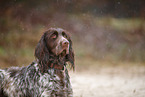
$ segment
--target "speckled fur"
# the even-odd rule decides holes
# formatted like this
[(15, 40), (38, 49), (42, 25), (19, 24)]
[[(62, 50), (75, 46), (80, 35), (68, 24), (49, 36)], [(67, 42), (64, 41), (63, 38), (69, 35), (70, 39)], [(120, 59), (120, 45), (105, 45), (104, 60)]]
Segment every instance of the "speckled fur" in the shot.
[[(0, 69), (0, 97), (72, 97), (73, 93), (67, 68), (66, 67), (66, 63), (69, 62), (72, 66), (74, 70), (75, 65), (74, 64), (74, 53), (72, 47), (72, 42), (69, 35), (65, 30), (58, 28), (51, 28), (44, 32), (44, 33), (41, 38), (36, 47), (35, 52), (36, 61), (32, 62), (29, 66), (25, 67), (12, 67), (4, 70)], [(58, 69), (55, 67), (61, 67), (64, 69)]]
[[(1, 70), (0, 68), (0, 90), (3, 91), (4, 95), (8, 96), (9, 97), (72, 97), (72, 90), (71, 86), (67, 69), (63, 70), (48, 69), (47, 73), (41, 73), (39, 69), (38, 63), (37, 62), (33, 62), (32, 64), (26, 67), (18, 68), (20, 67), (12, 67), (8, 69), (4, 70)], [(2, 97), (2, 93), (1, 95), (0, 97)]]

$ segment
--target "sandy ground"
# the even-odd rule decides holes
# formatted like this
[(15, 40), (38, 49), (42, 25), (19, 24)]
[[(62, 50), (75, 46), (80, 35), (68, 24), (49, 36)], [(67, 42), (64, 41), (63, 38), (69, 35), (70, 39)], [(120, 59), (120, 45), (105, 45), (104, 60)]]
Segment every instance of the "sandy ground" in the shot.
[(74, 72), (70, 72), (71, 80), (72, 85), (74, 93), (74, 97), (145, 97), (145, 67), (143, 66), (120, 66), (116, 67), (103, 67), (101, 68), (97, 67), (87, 70), (89, 69), (84, 70), (80, 72), (78, 71)]

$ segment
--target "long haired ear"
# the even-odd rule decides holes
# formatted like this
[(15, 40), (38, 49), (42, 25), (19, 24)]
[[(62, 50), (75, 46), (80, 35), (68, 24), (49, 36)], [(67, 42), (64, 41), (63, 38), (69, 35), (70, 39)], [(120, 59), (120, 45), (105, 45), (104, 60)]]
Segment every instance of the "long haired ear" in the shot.
[(39, 63), (39, 67), (42, 72), (44, 72), (48, 69), (46, 68), (47, 66), (47, 65), (49, 57), (49, 53), (45, 39), (45, 33), (44, 33), (37, 45), (35, 49), (35, 57), (38, 59)]
[(69, 49), (69, 53), (70, 54), (66, 55), (66, 61), (70, 62), (71, 64), (71, 69), (72, 67), (74, 71), (75, 70), (75, 66), (74, 53), (72, 46), (72, 42), (70, 38), (69, 40), (70, 44)]

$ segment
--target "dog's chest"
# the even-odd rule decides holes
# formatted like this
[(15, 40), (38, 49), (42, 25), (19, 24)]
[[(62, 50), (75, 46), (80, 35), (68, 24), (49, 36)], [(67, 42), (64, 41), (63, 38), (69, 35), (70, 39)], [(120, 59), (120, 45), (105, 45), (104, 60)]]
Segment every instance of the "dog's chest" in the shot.
[(39, 84), (43, 87), (46, 87), (52, 90), (54, 90), (63, 89), (65, 86), (65, 73), (63, 71), (59, 71), (52, 69), (50, 69), (49, 71), (48, 69), (48, 73), (44, 73), (44, 74), (40, 76)]
[(43, 88), (44, 90), (42, 94), (43, 95), (47, 95), (58, 94), (63, 93), (66, 88), (66, 84), (67, 80), (66, 82), (66, 76), (64, 72), (62, 71), (53, 70), (49, 70), (48, 73), (44, 73), (40, 78), (39, 82), (41, 86), (41, 87), (45, 87)]

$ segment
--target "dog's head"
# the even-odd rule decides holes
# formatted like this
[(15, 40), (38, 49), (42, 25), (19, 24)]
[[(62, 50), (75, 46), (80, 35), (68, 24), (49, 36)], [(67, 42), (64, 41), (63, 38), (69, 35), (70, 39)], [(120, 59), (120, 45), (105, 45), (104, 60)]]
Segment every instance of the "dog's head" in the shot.
[(60, 28), (51, 28), (46, 31), (45, 31), (36, 47), (35, 52), (35, 56), (41, 63), (45, 65), (49, 62), (50, 58), (51, 55), (56, 57), (60, 59), (62, 59), (66, 62), (70, 61), (69, 62), (73, 65), (72, 66), (74, 70), (74, 53), (72, 47), (72, 43), (69, 33), (67, 31)]

